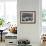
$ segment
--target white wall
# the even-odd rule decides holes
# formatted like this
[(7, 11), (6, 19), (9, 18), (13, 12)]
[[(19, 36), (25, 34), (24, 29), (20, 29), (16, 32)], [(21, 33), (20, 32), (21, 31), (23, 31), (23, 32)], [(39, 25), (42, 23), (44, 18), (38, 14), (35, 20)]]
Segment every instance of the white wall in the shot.
[[(41, 24), (41, 7), (42, 5), (41, 4), (42, 0), (18, 0), (17, 3), (17, 17), (18, 15), (17, 19), (18, 18), (17, 22), (18, 28), (18, 39), (24, 39), (22, 38), (27, 39), (29, 39), (31, 43), (35, 43), (40, 43), (40, 36), (41, 32), (40, 28)], [(36, 23), (34, 24), (20, 24), (20, 11), (36, 11)], [(38, 44), (38, 45), (38, 46), (40, 45)], [(36, 45), (36, 46), (37, 46), (37, 45)]]

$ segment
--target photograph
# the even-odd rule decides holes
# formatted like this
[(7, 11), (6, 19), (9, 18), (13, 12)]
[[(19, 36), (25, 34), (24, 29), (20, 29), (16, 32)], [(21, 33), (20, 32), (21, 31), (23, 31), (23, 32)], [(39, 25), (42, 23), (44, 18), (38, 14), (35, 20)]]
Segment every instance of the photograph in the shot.
[(32, 24), (36, 23), (36, 11), (20, 11), (20, 23), (25, 24)]

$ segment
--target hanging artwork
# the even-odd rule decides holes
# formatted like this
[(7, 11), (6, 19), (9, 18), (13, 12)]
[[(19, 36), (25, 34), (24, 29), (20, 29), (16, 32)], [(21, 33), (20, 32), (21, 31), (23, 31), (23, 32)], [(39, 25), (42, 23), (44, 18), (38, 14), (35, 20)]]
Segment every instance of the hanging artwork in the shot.
[(35, 24), (36, 22), (36, 11), (20, 11), (20, 23), (23, 24)]

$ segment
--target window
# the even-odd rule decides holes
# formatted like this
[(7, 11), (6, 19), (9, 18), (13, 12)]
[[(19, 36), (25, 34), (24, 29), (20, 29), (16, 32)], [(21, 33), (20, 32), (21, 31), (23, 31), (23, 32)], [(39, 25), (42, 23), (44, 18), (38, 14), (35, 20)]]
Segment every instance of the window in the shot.
[(16, 24), (17, 26), (17, 0), (11, 1), (12, 0), (8, 1), (10, 0), (6, 0), (4, 1), (0, 1), (0, 17), (5, 19), (6, 23), (9, 22), (13, 23), (11, 24)]
[(45, 33), (46, 33), (46, 0), (42, 0), (42, 32)]
[(42, 26), (46, 26), (46, 0), (42, 0)]
[(0, 17), (4, 16), (4, 2), (0, 2)]

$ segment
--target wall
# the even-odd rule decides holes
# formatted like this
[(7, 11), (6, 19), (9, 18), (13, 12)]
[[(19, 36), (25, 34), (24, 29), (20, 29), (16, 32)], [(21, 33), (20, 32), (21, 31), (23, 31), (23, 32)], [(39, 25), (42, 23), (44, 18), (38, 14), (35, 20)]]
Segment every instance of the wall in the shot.
[[(18, 31), (18, 39), (29, 39), (32, 44), (35, 46), (39, 46), (40, 40), (41, 28), (40, 30), (41, 22), (41, 8), (42, 4), (41, 6), (42, 2), (41, 4), (42, 0), (17, 0), (17, 16), (18, 20), (17, 18)], [(36, 23), (34, 24), (20, 24), (20, 11), (36, 11)], [(35, 44), (36, 45), (34, 45), (34, 44)]]

